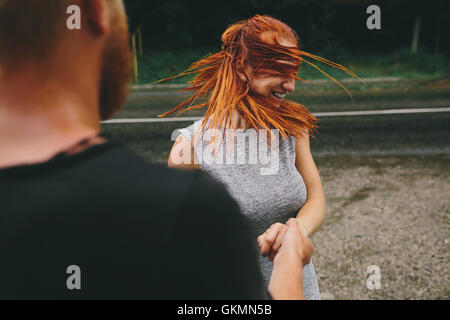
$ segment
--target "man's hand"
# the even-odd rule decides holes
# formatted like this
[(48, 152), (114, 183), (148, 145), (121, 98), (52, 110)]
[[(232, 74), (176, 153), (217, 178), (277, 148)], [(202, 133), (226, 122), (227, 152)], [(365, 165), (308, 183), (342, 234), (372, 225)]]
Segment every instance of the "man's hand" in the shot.
[[(273, 258), (275, 259), (279, 254), (292, 256), (292, 258), (296, 257), (302, 261), (302, 267), (310, 262), (314, 249), (311, 241), (301, 232), (297, 219), (292, 218), (286, 223), (287, 229), (284, 235), (281, 246), (278, 251), (278, 254)], [(276, 262), (274, 259), (274, 264)]]
[(274, 266), (269, 287), (269, 291), (274, 299), (304, 299), (303, 289), (302, 272), (304, 266), (310, 262), (314, 249), (311, 242), (300, 230), (299, 225), (296, 219), (292, 218), (286, 224), (287, 229), (282, 240), (281, 246), (276, 254), (273, 258), (273, 262)]

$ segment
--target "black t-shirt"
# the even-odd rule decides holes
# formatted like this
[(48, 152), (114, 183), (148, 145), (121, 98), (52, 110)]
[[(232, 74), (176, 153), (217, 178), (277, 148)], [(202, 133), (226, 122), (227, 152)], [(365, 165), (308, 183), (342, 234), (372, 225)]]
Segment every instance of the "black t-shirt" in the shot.
[(46, 163), (14, 167), (0, 170), (0, 298), (77, 299), (114, 299), (118, 298), (169, 299), (263, 299), (269, 297), (258, 269), (255, 235), (251, 231), (245, 218), (223, 187), (201, 172), (174, 170), (148, 163), (118, 145), (108, 142), (72, 156), (59, 156)]

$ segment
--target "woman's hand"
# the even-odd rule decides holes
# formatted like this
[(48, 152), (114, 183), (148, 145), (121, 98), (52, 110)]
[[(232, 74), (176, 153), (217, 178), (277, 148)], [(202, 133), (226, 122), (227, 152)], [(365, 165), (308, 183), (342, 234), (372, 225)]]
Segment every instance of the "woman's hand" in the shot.
[(261, 235), (257, 239), (259, 246), (261, 250), (261, 254), (264, 256), (268, 256), (270, 261), (274, 261), (272, 260), (280, 248), (285, 234), (288, 228), (285, 224), (279, 223), (275, 223), (269, 228)]
[[(257, 239), (258, 244), (261, 250), (261, 254), (268, 257), (271, 262), (275, 256), (282, 245), (283, 239), (288, 229), (287, 225), (280, 223), (274, 223), (271, 227), (267, 229), (265, 233), (261, 234)], [(303, 235), (307, 238), (307, 233), (305, 229), (299, 222), (297, 219), (295, 219), (298, 223), (299, 228)]]

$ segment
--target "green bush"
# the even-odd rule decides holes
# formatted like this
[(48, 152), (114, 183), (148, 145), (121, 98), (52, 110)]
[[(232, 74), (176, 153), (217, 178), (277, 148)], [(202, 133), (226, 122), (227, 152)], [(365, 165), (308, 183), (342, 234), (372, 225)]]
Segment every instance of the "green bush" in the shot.
[[(177, 75), (189, 68), (192, 63), (202, 58), (211, 52), (207, 50), (186, 50), (182, 51), (173, 51), (153, 52), (149, 54), (145, 54), (143, 58), (139, 62), (139, 79), (138, 83), (144, 84), (153, 82), (165, 78)], [(190, 80), (193, 76), (187, 76), (171, 80), (164, 83), (185, 83)]]
[[(388, 54), (372, 54), (352, 53), (345, 50), (339, 45), (331, 46), (324, 52), (319, 53), (311, 52), (329, 60), (340, 64), (350, 69), (361, 77), (401, 77), (407, 79), (442, 77), (450, 74), (450, 62), (447, 55), (430, 53), (422, 49), (417, 54), (411, 54), (408, 48), (400, 49)], [(172, 51), (158, 51), (146, 53), (139, 63), (139, 78), (137, 83), (143, 84), (148, 83), (179, 74), (185, 70), (194, 62), (216, 51), (209, 49), (198, 49), (194, 50)], [(298, 76), (306, 80), (326, 78), (323, 74), (304, 62)], [(338, 79), (350, 77), (346, 73), (310, 59), (308, 60), (332, 76)], [(165, 82), (166, 83), (187, 83), (193, 76), (186, 76)]]

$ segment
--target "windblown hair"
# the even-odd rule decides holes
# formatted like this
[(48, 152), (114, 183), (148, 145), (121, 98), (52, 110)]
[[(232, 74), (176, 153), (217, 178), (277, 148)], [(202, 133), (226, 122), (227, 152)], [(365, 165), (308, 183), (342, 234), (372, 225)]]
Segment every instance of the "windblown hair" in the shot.
[[(279, 76), (304, 81), (296, 76), (303, 61), (309, 64), (327, 76), (347, 91), (340, 83), (303, 57), (309, 58), (326, 64), (344, 71), (355, 77), (354, 73), (340, 65), (298, 49), (299, 36), (287, 25), (269, 16), (256, 15), (249, 19), (238, 22), (230, 26), (222, 35), (222, 50), (193, 63), (188, 70), (178, 75), (158, 81), (163, 81), (190, 74), (196, 74), (189, 86), (181, 91), (192, 91), (193, 95), (188, 99), (171, 110), (161, 115), (163, 117), (178, 111), (178, 114), (191, 110), (207, 107), (201, 130), (209, 121), (208, 128), (218, 129), (227, 124), (235, 128), (231, 117), (235, 110), (242, 116), (249, 128), (270, 130), (276, 128), (284, 139), (288, 135), (298, 136), (305, 132), (311, 135), (315, 132), (317, 120), (303, 105), (290, 101), (285, 100), (279, 105), (274, 106), (274, 101), (268, 97), (259, 95), (249, 90), (249, 80), (245, 67), (250, 65), (253, 75)], [(278, 42), (282, 37), (294, 40), (297, 44), (296, 48), (283, 46)], [(206, 103), (194, 104), (199, 98), (208, 98)]]

